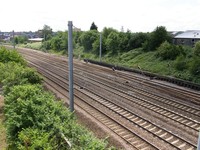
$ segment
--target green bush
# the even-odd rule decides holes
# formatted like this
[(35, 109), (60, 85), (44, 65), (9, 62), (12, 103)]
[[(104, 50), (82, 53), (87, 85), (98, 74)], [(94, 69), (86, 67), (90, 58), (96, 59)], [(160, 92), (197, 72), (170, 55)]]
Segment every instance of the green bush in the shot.
[(19, 133), (18, 137), (19, 141), (17, 143), (17, 149), (22, 150), (28, 149), (33, 150), (53, 150), (53, 148), (51, 144), (51, 140), (49, 143), (50, 135), (50, 134), (42, 130), (31, 128), (28, 128), (24, 129), (20, 132)]
[(4, 63), (11, 62), (11, 61), (14, 62), (18, 63), (22, 65), (26, 65), (26, 63), (24, 59), (23, 59), (21, 55), (19, 55), (19, 53), (15, 50), (8, 50), (4, 47), (0, 47), (0, 62)]
[(65, 132), (61, 130), (67, 130), (72, 128), (70, 122), (73, 124), (73, 117), (62, 105), (62, 104), (54, 101), (54, 96), (46, 92), (44, 92), (40, 85), (21, 85), (19, 86), (14, 86), (10, 93), (5, 98), (5, 108), (4, 110), (6, 119), (7, 137), (8, 141), (10, 145), (16, 145), (16, 141), (18, 141), (18, 135), (23, 129), (30, 128), (36, 128), (40, 130), (43, 130), (47, 132), (53, 134), (50, 136), (60, 136), (57, 139), (57, 143), (61, 144), (63, 141), (60, 140), (61, 135), (56, 135), (60, 132)]
[(85, 47), (84, 48), (84, 52), (89, 52), (93, 50), (93, 43), (99, 38), (99, 34), (98, 31), (94, 30), (89, 30), (91, 31), (87, 31), (83, 33), (80, 37), (80, 42), (81, 46)]
[[(2, 71), (0, 74), (0, 82), (2, 82), (4, 87), (5, 103), (4, 111), (5, 117), (5, 122), (7, 135), (7, 139), (8, 149), (39, 149), (45, 149), (49, 150), (54, 149), (58, 149), (62, 150), (69, 149), (95, 149), (100, 150), (109, 149), (106, 142), (101, 140), (96, 139), (95, 137), (84, 128), (77, 124), (74, 116), (61, 102), (55, 101), (55, 97), (51, 94), (44, 91), (41, 85), (42, 79), (37, 72), (33, 69), (28, 68), (22, 65), (19, 60), (21, 60), (21, 58), (9, 53), (11, 53), (4, 49), (2, 55), (1, 59), (6, 64), (0, 63), (0, 70)], [(20, 59), (13, 59), (12, 56), (15, 58), (20, 58)], [(19, 63), (12, 62), (15, 60)]]
[(182, 70), (187, 69), (187, 63), (186, 58), (182, 55), (181, 55), (176, 58), (178, 59), (176, 59), (174, 64), (176, 69), (180, 71), (184, 71)]
[(194, 49), (194, 53), (195, 55), (200, 57), (200, 41), (196, 43)]
[(194, 56), (194, 57), (190, 64), (190, 68), (189, 69), (191, 74), (196, 75), (200, 75), (200, 58), (198, 56)]
[(21, 65), (18, 65), (14, 63), (6, 63), (4, 67), (4, 72), (1, 78), (5, 78), (2, 81), (5, 95), (8, 94), (8, 93), (12, 87), (16, 85), (29, 84), (38, 84), (42, 83), (42, 77), (37, 73), (35, 69), (25, 67)]
[(156, 55), (164, 60), (172, 60), (177, 59), (175, 58), (183, 52), (183, 48), (182, 47), (173, 45), (166, 41), (165, 42), (161, 44), (159, 48), (158, 47)]
[[(78, 125), (75, 121), (74, 115), (67, 110), (63, 105), (63, 103), (55, 101), (55, 97), (51, 94), (43, 91), (42, 87), (38, 85), (21, 85), (17, 86), (14, 86), (9, 94), (5, 98), (5, 106), (4, 110), (6, 119), (7, 137), (8, 143), (10, 147), (20, 146), (21, 147), (26, 147), (27, 140), (30, 139), (34, 141), (29, 142), (28, 148), (34, 147), (38, 147), (42, 145), (50, 146), (54, 149), (65, 149), (70, 148), (68, 141), (72, 145), (73, 149), (106, 149), (107, 143), (96, 139), (96, 138), (85, 129)], [(40, 143), (38, 139), (42, 138), (44, 136), (44, 140)], [(65, 138), (69, 140), (66, 142)], [(27, 137), (24, 135), (27, 134)]]

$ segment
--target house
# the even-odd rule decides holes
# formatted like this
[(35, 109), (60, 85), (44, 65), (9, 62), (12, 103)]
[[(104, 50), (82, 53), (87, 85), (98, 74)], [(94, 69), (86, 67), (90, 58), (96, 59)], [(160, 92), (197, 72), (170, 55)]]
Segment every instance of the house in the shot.
[(187, 31), (178, 33), (180, 34), (175, 35), (173, 39), (173, 43), (177, 45), (184, 45), (191, 46), (193, 47), (197, 41), (200, 41), (200, 30), (189, 30)]

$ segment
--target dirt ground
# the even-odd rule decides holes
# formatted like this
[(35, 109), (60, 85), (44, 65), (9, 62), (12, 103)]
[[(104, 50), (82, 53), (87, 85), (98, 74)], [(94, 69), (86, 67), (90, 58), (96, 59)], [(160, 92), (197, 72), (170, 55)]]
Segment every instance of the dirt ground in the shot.
[(5, 150), (6, 148), (6, 132), (5, 128), (3, 124), (4, 118), (3, 113), (3, 109), (4, 103), (3, 96), (0, 95), (0, 150)]

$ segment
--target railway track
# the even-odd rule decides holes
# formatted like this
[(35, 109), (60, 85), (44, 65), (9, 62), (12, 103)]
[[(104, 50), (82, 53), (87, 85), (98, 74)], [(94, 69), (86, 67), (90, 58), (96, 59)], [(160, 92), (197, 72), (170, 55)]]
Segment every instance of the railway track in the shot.
[[(179, 96), (174, 96), (177, 91), (183, 94), (189, 92), (187, 89), (182, 90), (173, 86), (168, 86), (163, 83), (161, 83), (146, 79), (142, 77), (121, 72), (114, 72), (110, 69), (99, 67), (94, 68), (94, 65), (80, 63), (75, 62), (74, 69), (75, 92), (76, 104), (83, 109), (100, 121), (111, 130), (117, 134), (133, 147), (133, 149), (196, 149), (198, 131), (200, 127), (199, 110), (199, 105), (191, 103), (183, 99)], [(66, 74), (68, 73), (66, 65), (67, 65), (67, 61), (58, 57), (47, 56), (41, 53), (35, 53), (20, 50), (20, 51), (33, 67), (37, 68), (39, 72), (46, 77), (46, 84), (64, 89), (66, 92), (68, 83)], [(160, 92), (159, 86), (163, 88), (169, 88), (172, 93), (172, 88), (176, 89), (173, 94), (168, 95), (167, 92), (165, 93)], [(191, 92), (192, 96), (188, 95), (194, 102), (198, 96), (198, 92)], [(174, 130), (185, 132), (185, 134), (177, 132)], [(170, 123), (165, 126), (164, 122)], [(66, 96), (66, 94), (60, 93)], [(178, 127), (173, 127), (175, 125)]]

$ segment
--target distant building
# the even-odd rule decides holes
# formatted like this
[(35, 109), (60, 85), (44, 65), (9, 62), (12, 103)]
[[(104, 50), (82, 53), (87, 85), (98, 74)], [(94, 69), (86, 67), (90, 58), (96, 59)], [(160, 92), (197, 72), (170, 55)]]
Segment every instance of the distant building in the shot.
[(187, 30), (189, 31), (181, 32), (175, 35), (173, 39), (173, 43), (177, 45), (184, 45), (191, 46), (193, 47), (197, 41), (200, 41), (200, 30)]
[(74, 27), (73, 30), (75, 32), (80, 32), (81, 30), (81, 28)]
[(27, 40), (30, 42), (42, 42), (43, 38), (32, 38)]

